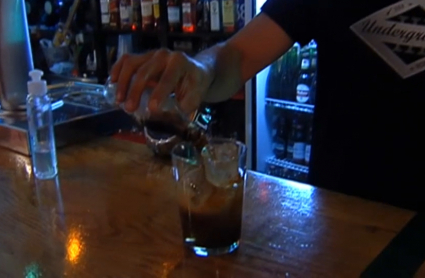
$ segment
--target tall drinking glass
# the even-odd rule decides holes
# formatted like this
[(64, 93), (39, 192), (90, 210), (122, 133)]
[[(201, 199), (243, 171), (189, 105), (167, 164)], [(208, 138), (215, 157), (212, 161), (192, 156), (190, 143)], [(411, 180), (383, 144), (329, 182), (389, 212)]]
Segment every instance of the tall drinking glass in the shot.
[(208, 144), (200, 152), (192, 143), (186, 142), (180, 143), (173, 148), (172, 155), (174, 176), (177, 186), (177, 195), (184, 242), (196, 255), (203, 256), (218, 255), (232, 252), (238, 248), (241, 234), (241, 227), (244, 190), (244, 180), (246, 168), (246, 146), (240, 142), (230, 139), (210, 139)]

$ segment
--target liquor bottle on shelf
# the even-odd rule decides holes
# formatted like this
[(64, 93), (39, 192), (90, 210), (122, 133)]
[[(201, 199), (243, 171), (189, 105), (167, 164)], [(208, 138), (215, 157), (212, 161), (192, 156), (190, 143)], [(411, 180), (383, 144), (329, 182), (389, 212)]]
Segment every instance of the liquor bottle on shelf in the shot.
[(296, 42), (291, 48), (284, 56), (281, 64), (281, 68), (280, 73), (281, 71), (280, 88), (280, 98), (291, 101), (295, 101), (295, 88), (297, 79), (299, 72), (300, 49), (300, 45)]
[[(43, 9), (41, 19), (41, 23), (46, 26), (50, 26), (48, 27), (54, 26), (59, 23), (60, 19), (60, 5), (56, 2), (58, 1), (50, 0), (44, 0), (43, 7)], [(1, 0), (1, 1), (5, 1), (5, 0)], [(11, 1), (9, 0), (7, 0), (7, 1)]]
[(317, 45), (315, 41), (313, 39), (309, 44), (308, 49), (309, 47), (309, 54), (311, 62), (311, 70), (313, 74), (316, 74), (317, 68), (317, 56), (318, 54), (317, 49)]
[(211, 26), (210, 19), (210, 14), (209, 1), (207, 0), (198, 0), (197, 5), (197, 30), (206, 32), (210, 31), (210, 24)]
[(221, 16), (220, 9), (220, 2), (217, 0), (209, 0), (210, 12), (210, 30), (213, 32), (217, 32), (221, 31), (221, 25), (220, 14)]
[(227, 33), (231, 33), (235, 32), (236, 20), (236, 6), (234, 0), (222, 0), (222, 21), (223, 31)]
[(236, 29), (238, 30), (242, 29), (245, 25), (245, 1), (243, 0), (236, 0), (237, 19), (236, 22)]
[(310, 94), (312, 82), (312, 77), (310, 69), (310, 59), (305, 57), (302, 60), (301, 65), (301, 69), (300, 74), (298, 79), (298, 83), (296, 89), (296, 98), (297, 102), (305, 104), (308, 104), (310, 99)]
[(307, 130), (307, 135), (305, 148), (304, 161), (306, 165), (309, 165), (311, 152), (312, 136), (312, 124), (310, 123)]
[(295, 163), (299, 164), (303, 164), (305, 159), (305, 149), (306, 143), (305, 132), (305, 128), (303, 124), (299, 118), (295, 117), (293, 120), (292, 125), (291, 139), (290, 141), (292, 145), (292, 161)]
[(109, 1), (107, 0), (100, 0), (101, 18), (101, 22), (103, 27), (108, 27), (110, 23), (109, 3)]
[(178, 32), (181, 30), (181, 26), (180, 7), (179, 2), (176, 0), (168, 0), (167, 3), (168, 23), (170, 32)]
[(132, 11), (131, 0), (120, 0), (119, 11), (120, 9), (120, 19), (121, 29), (125, 30), (126, 29), (131, 29), (132, 27), (132, 19), (133, 19), (132, 15)]
[(268, 98), (273, 98), (277, 99), (280, 98), (280, 84), (281, 72), (282, 68), (281, 65), (284, 59), (286, 59), (282, 56), (276, 60), (270, 67), (270, 69), (267, 77), (266, 86), (266, 94)]
[(286, 120), (283, 114), (279, 114), (275, 122), (275, 130), (276, 128), (275, 134), (273, 140), (273, 152), (276, 158), (284, 160), (286, 156), (287, 136)]
[(156, 30), (160, 28), (160, 7), (159, 0), (154, 0), (152, 1), (153, 7), (153, 15), (154, 25), (154, 29), (156, 29)]
[(191, 33), (195, 32), (196, 28), (196, 4), (197, 3), (193, 2), (197, 0), (182, 0), (182, 31), (185, 33)]
[(296, 96), (297, 102), (301, 103), (310, 104), (314, 104), (315, 98), (316, 81), (317, 61), (317, 44), (312, 40), (309, 44), (302, 49), (301, 57), (302, 57), (300, 69), (300, 75), (298, 81), (296, 92), (297, 92)]
[(148, 31), (152, 30), (154, 25), (153, 10), (153, 4), (152, 0), (141, 0), (141, 5), (142, 25), (142, 30), (147, 31)]
[(140, 29), (142, 21), (141, 12), (141, 1), (139, 0), (131, 0), (132, 12), (132, 30), (136, 30)]
[(309, 99), (309, 103), (314, 105), (316, 100), (316, 96), (317, 80), (317, 74), (313, 74), (312, 77), (311, 82), (310, 95)]
[(314, 40), (310, 42), (309, 47), (310, 52), (311, 68), (311, 76), (312, 76), (311, 80), (310, 96), (309, 103), (314, 105), (315, 103), (317, 83), (317, 56), (318, 54), (317, 49), (317, 45)]
[(275, 176), (277, 171), (276, 166), (272, 164), (269, 164), (268, 166), (267, 173), (268, 175)]
[(42, 10), (40, 6), (41, 2), (40, 4), (37, 0), (26, 0), (25, 3), (25, 9), (27, 17), (28, 24), (29, 26), (36, 25), (40, 23), (40, 11)]
[(119, 29), (120, 27), (120, 21), (119, 0), (109, 0), (109, 16), (110, 14), (109, 21), (109, 27), (112, 29)]

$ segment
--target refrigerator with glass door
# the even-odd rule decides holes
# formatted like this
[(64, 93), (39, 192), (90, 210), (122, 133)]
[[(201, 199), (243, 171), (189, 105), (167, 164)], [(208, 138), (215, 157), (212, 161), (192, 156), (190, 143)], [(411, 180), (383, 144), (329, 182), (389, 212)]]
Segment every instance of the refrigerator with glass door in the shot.
[[(251, 152), (249, 156), (251, 169), (275, 176), (302, 182), (307, 182), (310, 160), (315, 96), (316, 92), (317, 66), (317, 44), (313, 39), (309, 44), (302, 46), (296, 42), (289, 51), (255, 76), (246, 86), (247, 95), (246, 99), (247, 141)], [(256, 0), (249, 5), (247, 0), (245, 7), (252, 6), (252, 12), (245, 14), (247, 23), (250, 19), (249, 16), (258, 14), (265, 0)]]

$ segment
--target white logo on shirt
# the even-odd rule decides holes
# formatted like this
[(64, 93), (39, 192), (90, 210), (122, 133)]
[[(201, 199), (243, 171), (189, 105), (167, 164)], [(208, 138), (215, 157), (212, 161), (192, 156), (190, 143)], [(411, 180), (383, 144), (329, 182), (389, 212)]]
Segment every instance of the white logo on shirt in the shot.
[(403, 78), (407, 78), (425, 70), (425, 1), (421, 0), (408, 0), (398, 2), (362, 19), (350, 27), (352, 31), (364, 41), (368, 45)]

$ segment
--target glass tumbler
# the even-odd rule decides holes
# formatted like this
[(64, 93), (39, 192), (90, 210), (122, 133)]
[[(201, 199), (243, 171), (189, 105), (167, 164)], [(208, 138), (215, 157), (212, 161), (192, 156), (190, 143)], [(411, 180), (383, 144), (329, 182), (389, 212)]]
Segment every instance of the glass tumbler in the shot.
[(220, 255), (232, 252), (238, 248), (241, 235), (242, 213), (245, 183), (246, 159), (246, 146), (242, 143), (232, 139), (218, 138), (211, 138), (200, 152), (191, 142), (183, 142), (176, 145), (172, 152), (173, 172), (177, 187), (177, 196), (184, 244), (198, 256)]

